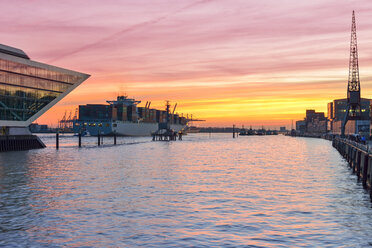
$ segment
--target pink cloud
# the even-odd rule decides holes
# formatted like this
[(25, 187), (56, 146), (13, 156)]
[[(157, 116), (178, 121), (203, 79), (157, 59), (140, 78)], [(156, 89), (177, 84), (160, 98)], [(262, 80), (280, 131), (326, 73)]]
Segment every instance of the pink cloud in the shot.
[[(226, 82), (227, 86), (234, 83), (238, 84), (240, 91), (256, 89), (258, 94), (275, 95), (275, 91), (267, 93), (250, 85), (253, 81), (244, 81), (246, 77), (266, 77), (266, 81), (262, 81), (263, 86), (272, 87), (271, 83), (277, 81), (287, 87), (287, 91), (298, 93), (296, 79), (306, 81), (305, 85), (316, 94), (314, 85), (332, 90), (327, 84), (334, 80), (338, 82), (333, 85), (335, 91), (345, 92), (346, 85), (342, 85), (347, 77), (348, 55), (352, 9), (356, 9), (360, 62), (361, 69), (372, 67), (372, 49), (370, 45), (372, 41), (372, 1), (326, 0), (305, 1), (285, 0), (281, 1), (267, 0), (260, 1), (240, 0), (229, 1), (225, 0), (174, 1), (168, 0), (114, 0), (102, 1), (98, 0), (82, 1), (13, 0), (0, 2), (0, 7), (3, 13), (0, 17), (2, 37), (1, 43), (21, 48), (33, 59), (92, 74), (91, 78), (85, 83), (104, 90), (109, 85), (114, 88), (122, 84), (130, 85), (130, 89), (137, 93), (143, 90), (145, 96), (151, 96), (147, 89), (140, 88), (146, 83), (153, 83), (153, 87), (162, 89), (153, 93), (160, 98), (167, 98), (164, 82), (173, 85), (180, 85), (181, 92), (171, 90), (173, 95), (180, 97), (188, 89), (181, 85), (186, 82)], [(364, 94), (371, 94), (372, 73), (365, 69), (362, 85)], [(74, 99), (74, 103), (84, 103), (84, 96), (89, 87), (82, 87), (73, 92), (70, 99)], [(317, 73), (331, 71), (345, 71), (336, 75), (330, 73), (331, 78), (324, 83), (319, 82)], [(242, 95), (239, 91), (225, 89), (232, 97)], [(220, 86), (209, 84), (210, 92), (219, 92)], [(296, 77), (305, 73), (312, 76), (306, 79)], [(93, 99), (98, 99), (101, 95), (97, 94)], [(277, 94), (284, 93), (277, 89)], [(201, 86), (201, 92), (206, 89)]]

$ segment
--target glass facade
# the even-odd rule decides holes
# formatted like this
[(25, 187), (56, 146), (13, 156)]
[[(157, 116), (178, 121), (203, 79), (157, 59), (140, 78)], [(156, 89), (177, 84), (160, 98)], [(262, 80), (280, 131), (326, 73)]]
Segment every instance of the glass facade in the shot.
[(37, 67), (6, 60), (0, 59), (0, 120), (19, 121), (25, 121), (35, 114), (65, 91), (75, 83), (82, 79), (77, 76)]
[[(347, 108), (347, 99), (336, 99), (338, 100), (334, 100), (332, 105), (333, 109), (332, 119), (337, 120), (344, 120)], [(371, 99), (367, 99), (363, 98), (360, 100), (361, 106), (361, 116), (366, 118), (368, 119), (370, 115), (370, 111)]]

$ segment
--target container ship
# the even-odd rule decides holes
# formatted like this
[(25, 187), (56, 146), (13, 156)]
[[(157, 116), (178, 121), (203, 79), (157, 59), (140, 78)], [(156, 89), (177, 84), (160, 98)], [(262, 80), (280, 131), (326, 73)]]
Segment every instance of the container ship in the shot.
[(150, 109), (151, 102), (147, 102), (145, 107), (138, 107), (137, 105), (142, 102), (126, 96), (118, 96), (116, 101), (107, 101), (108, 104), (95, 104), (79, 105), (79, 118), (73, 121), (73, 129), (74, 133), (80, 133), (94, 136), (98, 135), (110, 135), (135, 136), (149, 136), (158, 130), (163, 126), (167, 124), (167, 115), (169, 119), (170, 128), (176, 132), (182, 132), (190, 120), (177, 114), (174, 114), (176, 106), (175, 105), (172, 113), (162, 110)]

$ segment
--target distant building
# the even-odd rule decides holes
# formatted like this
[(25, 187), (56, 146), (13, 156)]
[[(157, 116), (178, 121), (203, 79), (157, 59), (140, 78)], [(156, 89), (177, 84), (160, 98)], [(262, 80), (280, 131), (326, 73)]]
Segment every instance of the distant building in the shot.
[(296, 121), (296, 131), (302, 134), (304, 134), (306, 131), (306, 121), (304, 120), (298, 120), (300, 121)]
[(323, 119), (325, 118), (324, 113), (325, 112), (317, 112), (314, 110), (306, 110), (306, 120), (311, 122), (312, 121), (316, 119)]
[(320, 134), (327, 133), (327, 119), (324, 114), (324, 112), (317, 112), (314, 110), (306, 110), (306, 119), (305, 117), (306, 125), (306, 132), (312, 134)]
[(280, 132), (285, 132), (286, 131), (286, 127), (280, 127)]
[(328, 102), (327, 111), (327, 116), (329, 120), (335, 119), (334, 118), (334, 113), (333, 108), (334, 104), (335, 103), (331, 102), (329, 104)]
[(296, 122), (296, 131), (301, 134), (309, 134), (309, 135), (313, 134), (317, 135), (327, 133), (327, 119), (324, 114), (324, 112), (317, 112), (314, 110), (306, 110), (306, 116), (304, 120), (301, 120)]
[[(337, 99), (332, 102), (328, 103), (328, 119), (329, 123), (328, 127), (331, 132), (335, 134), (341, 134), (341, 129), (342, 123), (346, 114), (347, 106), (347, 98), (342, 99)], [(370, 136), (370, 120), (349, 120), (345, 128), (345, 134), (360, 134), (366, 136)], [(370, 108), (372, 101), (372, 99), (361, 98), (361, 111), (362, 117), (369, 119), (371, 114)]]
[(36, 123), (34, 123), (30, 125), (29, 128), (32, 133), (43, 133), (50, 132), (50, 128), (49, 130), (48, 125), (40, 125)]
[(311, 121), (307, 122), (306, 130), (308, 133), (321, 134), (327, 133), (327, 120), (325, 119), (320, 119), (316, 118), (318, 119), (314, 119)]

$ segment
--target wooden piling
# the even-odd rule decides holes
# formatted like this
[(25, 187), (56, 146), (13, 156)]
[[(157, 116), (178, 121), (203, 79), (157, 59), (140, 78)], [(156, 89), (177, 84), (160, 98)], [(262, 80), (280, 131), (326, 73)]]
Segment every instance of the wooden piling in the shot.
[(357, 174), (358, 180), (362, 179), (362, 185), (369, 190), (369, 192), (372, 202), (372, 157), (370, 158), (368, 147), (369, 146), (365, 147), (352, 141), (341, 139), (336, 138), (332, 140), (332, 144), (340, 153), (345, 159), (348, 163), (353, 173)]
[(114, 145), (118, 144), (117, 143), (116, 131), (114, 131)]
[(79, 149), (81, 146), (81, 139), (82, 135), (81, 134), (81, 130), (78, 135), (78, 143)]
[(100, 136), (100, 132), (98, 132), (98, 137), (97, 135), (98, 139), (98, 146), (102, 145), (101, 144), (100, 142), (101, 142)]
[(59, 149), (59, 131), (57, 131), (56, 134), (56, 149)]
[(354, 166), (356, 162), (355, 163), (356, 159), (356, 150), (357, 149), (353, 148), (352, 155), (352, 160), (350, 164), (349, 165), (354, 171)]
[(361, 165), (361, 160), (362, 156), (361, 155), (361, 151), (358, 151), (356, 167), (355, 169), (357, 170), (355, 171), (359, 180), (360, 177)]
[(372, 159), (368, 159), (368, 164), (367, 177), (367, 181), (369, 185), (370, 190), (371, 192), (372, 182)]
[(362, 183), (364, 188), (368, 187), (367, 186), (368, 169), (369, 161), (369, 155), (367, 154), (365, 155), (364, 156), (364, 160), (362, 174)]
[(235, 125), (233, 125), (233, 138), (235, 138)]

